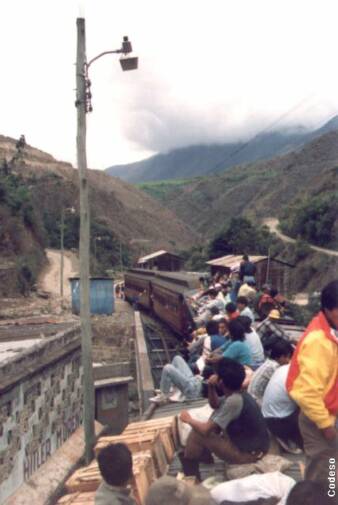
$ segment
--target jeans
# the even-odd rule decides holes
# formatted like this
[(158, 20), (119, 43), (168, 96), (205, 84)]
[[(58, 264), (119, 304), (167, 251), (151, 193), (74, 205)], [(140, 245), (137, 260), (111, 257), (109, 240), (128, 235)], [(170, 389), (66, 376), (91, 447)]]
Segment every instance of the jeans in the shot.
[(165, 365), (163, 369), (161, 378), (160, 389), (163, 394), (168, 395), (172, 386), (174, 386), (182, 392), (187, 398), (191, 399), (199, 397), (201, 395), (202, 381), (193, 374), (189, 366), (181, 356), (175, 356), (170, 364)]

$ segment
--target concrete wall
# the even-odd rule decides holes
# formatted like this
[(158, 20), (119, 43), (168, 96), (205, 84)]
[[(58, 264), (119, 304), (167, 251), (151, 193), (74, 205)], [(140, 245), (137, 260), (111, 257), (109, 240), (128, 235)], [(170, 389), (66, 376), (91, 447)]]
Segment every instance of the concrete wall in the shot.
[(15, 357), (0, 363), (0, 504), (20, 486), (30, 478), (70, 436), (82, 423), (82, 394), (81, 390), (82, 370), (80, 363), (80, 340), (78, 327), (45, 340)]

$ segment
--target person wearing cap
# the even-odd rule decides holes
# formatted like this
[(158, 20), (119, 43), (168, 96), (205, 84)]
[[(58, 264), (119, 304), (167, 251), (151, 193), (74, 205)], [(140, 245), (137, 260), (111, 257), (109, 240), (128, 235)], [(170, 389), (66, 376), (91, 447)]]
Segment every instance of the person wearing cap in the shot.
[(200, 480), (199, 465), (201, 461), (212, 461), (212, 454), (229, 463), (239, 464), (244, 463), (254, 463), (268, 452), (270, 441), (266, 423), (255, 400), (247, 393), (241, 390), (245, 376), (244, 367), (239, 363), (231, 359), (222, 358), (216, 366), (217, 373), (208, 379), (208, 401), (214, 411), (207, 422), (198, 421), (191, 416), (188, 411), (181, 411), (180, 420), (191, 426), (192, 430), (188, 437), (185, 451), (179, 454), (185, 475), (192, 475)]
[(312, 480), (327, 480), (329, 461), (338, 460), (338, 439), (337, 426), (338, 404), (338, 279), (328, 284), (321, 293), (321, 311), (312, 320), (299, 341), (292, 359), (286, 385), (291, 398), (297, 403), (301, 411), (299, 418), (300, 429), (304, 442), (304, 448), (306, 456), (306, 467), (305, 478)]
[(162, 476), (153, 483), (150, 487), (147, 495), (145, 499), (145, 505), (216, 505), (217, 503), (212, 497), (209, 491), (201, 485), (190, 485), (186, 482), (170, 476)]
[(256, 331), (260, 337), (265, 351), (269, 352), (272, 344), (277, 338), (281, 338), (289, 342), (289, 338), (285, 331), (278, 325), (278, 321), (280, 318), (280, 314), (278, 310), (272, 309), (269, 313), (268, 317), (263, 321), (256, 327)]

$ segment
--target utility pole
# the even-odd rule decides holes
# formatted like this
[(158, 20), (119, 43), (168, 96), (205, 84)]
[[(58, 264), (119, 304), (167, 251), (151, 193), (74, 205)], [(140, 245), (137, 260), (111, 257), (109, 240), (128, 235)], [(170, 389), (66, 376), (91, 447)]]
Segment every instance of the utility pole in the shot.
[(87, 465), (91, 461), (93, 454), (93, 447), (95, 442), (94, 419), (95, 400), (94, 393), (93, 373), (92, 362), (92, 343), (90, 313), (89, 280), (90, 228), (89, 203), (88, 194), (87, 168), (86, 145), (86, 92), (85, 69), (86, 61), (85, 18), (77, 18), (77, 34), (76, 93), (77, 121), (77, 160), (79, 176), (80, 190), (80, 299), (81, 339), (83, 374), (84, 416), (85, 448), (85, 457)]
[(119, 243), (120, 249), (119, 247), (120, 251), (120, 269), (122, 275), (123, 272), (123, 261), (122, 248), (122, 244), (120, 239)]
[(61, 306), (63, 302), (64, 290), (64, 240), (64, 215), (65, 213), (64, 208), (62, 205), (61, 214), (60, 235), (60, 250), (61, 254), (60, 259), (60, 288)]

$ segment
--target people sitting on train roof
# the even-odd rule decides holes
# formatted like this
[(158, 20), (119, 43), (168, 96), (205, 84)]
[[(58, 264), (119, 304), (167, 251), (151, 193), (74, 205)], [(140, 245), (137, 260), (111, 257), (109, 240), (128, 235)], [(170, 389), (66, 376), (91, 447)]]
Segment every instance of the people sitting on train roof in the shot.
[(227, 317), (229, 320), (230, 321), (235, 320), (240, 314), (235, 304), (231, 302), (226, 305), (225, 310)]
[(289, 363), (294, 349), (291, 343), (279, 338), (277, 338), (271, 347), (269, 357), (254, 373), (252, 377), (248, 388), (248, 392), (257, 402), (260, 406), (262, 404), (263, 396), (266, 388), (272, 376), (279, 366), (284, 365)]
[(301, 452), (298, 450), (303, 448), (303, 440), (300, 432), (298, 423), (299, 411), (297, 404), (291, 398), (288, 393), (286, 386), (286, 382), (290, 366), (289, 364), (281, 366), (275, 371), (267, 385), (263, 396), (262, 405), (262, 413), (267, 423), (269, 430), (277, 439), (280, 444), (286, 452), (296, 453)]
[(209, 491), (201, 485), (191, 485), (183, 480), (179, 480), (171, 476), (165, 475), (156, 480), (150, 487), (145, 500), (145, 505), (217, 505), (217, 503), (212, 497)]
[(254, 301), (257, 295), (257, 291), (255, 287), (257, 282), (253, 281), (248, 281), (247, 283), (243, 283), (240, 287), (238, 291), (238, 296), (240, 297), (245, 296), (248, 300), (249, 304), (253, 304)]
[(204, 375), (199, 374), (198, 368), (195, 368), (195, 374), (185, 360), (181, 356), (177, 355), (173, 359), (171, 364), (167, 364), (163, 367), (160, 384), (160, 393), (150, 399), (150, 402), (160, 404), (164, 404), (170, 401), (176, 401), (193, 400), (202, 396), (202, 383), (204, 378), (208, 378), (209, 374), (209, 368), (205, 369)]
[(190, 340), (187, 344), (188, 355), (187, 362), (191, 368), (200, 357), (202, 353), (205, 338), (208, 337), (205, 326), (197, 329), (192, 330), (190, 336)]
[(255, 321), (255, 317), (252, 310), (250, 309), (248, 300), (246, 297), (242, 296), (238, 296), (237, 301), (237, 308), (240, 313), (241, 316), (248, 316), (252, 323), (256, 322)]
[(236, 303), (239, 290), (242, 284), (242, 283), (239, 278), (239, 273), (237, 272), (232, 272), (230, 276), (230, 278), (229, 283), (230, 281), (232, 285), (231, 294), (231, 298), (233, 303)]
[(242, 385), (245, 378), (245, 370), (241, 364), (233, 360), (224, 358), (218, 362), (215, 374), (208, 379), (208, 396), (210, 407), (215, 410), (207, 422), (196, 421), (186, 410), (181, 412), (180, 417), (181, 421), (191, 426), (192, 430), (189, 434), (184, 452), (179, 454), (184, 474), (188, 476), (194, 476), (201, 481), (198, 464), (202, 461), (213, 461), (212, 454), (227, 462), (240, 464), (257, 462), (268, 451), (270, 442), (267, 426), (258, 406), (255, 401), (248, 393), (241, 391)]
[(202, 356), (205, 360), (209, 357), (211, 353), (225, 344), (226, 340), (225, 336), (219, 333), (219, 321), (209, 321), (206, 326), (206, 331), (208, 336), (205, 338), (203, 347)]
[(223, 333), (222, 335), (220, 332), (220, 326), (222, 327), (222, 331), (227, 333), (227, 328), (225, 328), (226, 322), (223, 318), (221, 326), (218, 321), (211, 321), (207, 323), (206, 328), (207, 335), (205, 339), (204, 339), (202, 352), (199, 358), (195, 363), (200, 373), (202, 373), (206, 365), (207, 360), (211, 354), (222, 346), (227, 340), (227, 336)]
[(103, 448), (99, 453), (97, 458), (99, 468), (103, 479), (95, 494), (95, 505), (136, 505), (136, 501), (131, 497), (129, 487), (133, 474), (133, 462), (131, 453), (128, 447), (124, 444), (120, 443), (111, 444)]
[(289, 337), (282, 327), (278, 326), (278, 321), (280, 318), (280, 314), (278, 310), (272, 309), (269, 313), (268, 317), (261, 322), (257, 325), (256, 330), (261, 339), (262, 344), (266, 353), (269, 353), (270, 347), (277, 337), (289, 341)]
[(218, 298), (221, 298), (224, 304), (224, 308), (228, 303), (233, 302), (232, 291), (232, 283), (228, 281), (226, 282), (222, 282), (221, 287), (221, 288), (218, 294)]
[(249, 281), (255, 281), (256, 267), (254, 263), (250, 261), (249, 257), (245, 254), (242, 259), (242, 261), (240, 264), (239, 275), (240, 281), (245, 283)]
[(251, 369), (255, 370), (262, 365), (265, 359), (264, 349), (259, 336), (256, 332), (252, 327), (252, 322), (250, 318), (246, 316), (242, 315), (236, 319), (243, 326), (245, 333), (245, 338), (244, 342), (248, 345), (251, 352), (252, 361), (251, 362)]
[(305, 453), (307, 457), (305, 475), (309, 480), (325, 479), (327, 482), (327, 463), (331, 458), (337, 462), (338, 456), (338, 364), (338, 278), (325, 286), (321, 294), (321, 311), (312, 320), (299, 341), (291, 362), (287, 383), (287, 388), (291, 397), (298, 405), (301, 411), (299, 419), (301, 432), (304, 440)]
[(245, 340), (245, 331), (243, 325), (237, 320), (230, 321), (228, 325), (229, 331), (229, 337), (223, 345), (213, 353), (209, 357), (206, 361), (209, 364), (216, 363), (222, 359), (222, 357), (229, 358), (249, 367), (252, 367), (252, 355), (249, 347)]

